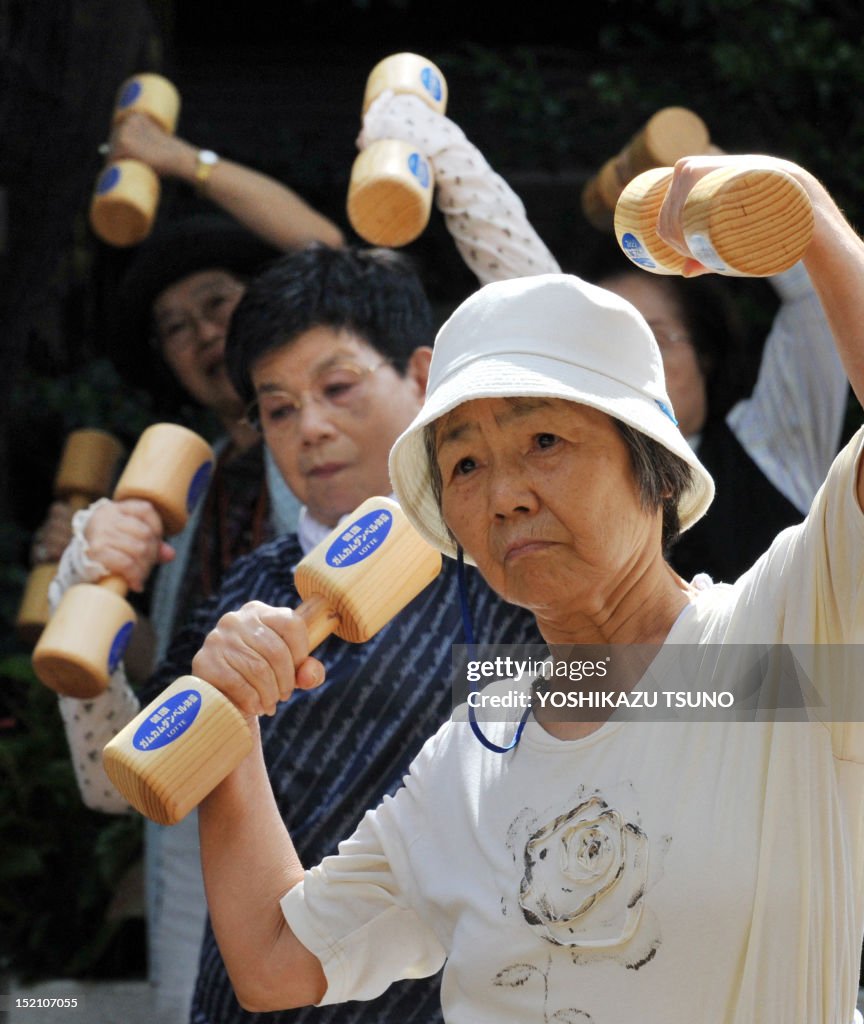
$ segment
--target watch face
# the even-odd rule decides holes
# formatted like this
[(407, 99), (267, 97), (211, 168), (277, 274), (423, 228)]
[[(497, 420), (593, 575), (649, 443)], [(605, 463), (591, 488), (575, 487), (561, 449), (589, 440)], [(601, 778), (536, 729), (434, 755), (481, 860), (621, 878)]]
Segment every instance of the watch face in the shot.
[(212, 165), (216, 164), (219, 158), (215, 152), (208, 150), (201, 150), (198, 155), (198, 159), (200, 163)]

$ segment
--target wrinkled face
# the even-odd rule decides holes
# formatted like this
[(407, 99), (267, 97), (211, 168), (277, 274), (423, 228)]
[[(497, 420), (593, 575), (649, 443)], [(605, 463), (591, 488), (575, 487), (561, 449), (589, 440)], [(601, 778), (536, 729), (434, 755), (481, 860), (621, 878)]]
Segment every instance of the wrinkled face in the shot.
[(667, 389), (680, 429), (686, 438), (700, 432), (707, 416), (706, 382), (696, 351), (683, 320), (681, 310), (661, 279), (640, 271), (627, 273), (600, 281), (602, 286), (630, 302), (644, 317), (654, 332), (663, 360)]
[(181, 385), (196, 401), (222, 418), (237, 418), (242, 410), (242, 403), (227, 374), (224, 361), (224, 350), (230, 319), (245, 290), (243, 283), (226, 271), (215, 269), (194, 273), (162, 291), (154, 302), (152, 311), (155, 340), (165, 361)]
[(510, 602), (530, 609), (541, 618), (574, 601), (582, 610), (603, 606), (607, 598), (646, 559), (659, 554), (662, 513), (643, 510), (626, 445), (610, 416), (586, 406), (557, 399), (497, 398), (468, 401), (440, 419), (436, 426), (436, 451), (442, 479), (442, 512), (446, 523), (495, 591)]
[(389, 451), (399, 434), (409, 425), (423, 402), (430, 350), (417, 348), (403, 377), (370, 344), (350, 332), (321, 326), (308, 330), (285, 345), (258, 358), (250, 372), (257, 397), (258, 417), (266, 442), (287, 484), (316, 520), (331, 527), (369, 496), (391, 494), (388, 466)]

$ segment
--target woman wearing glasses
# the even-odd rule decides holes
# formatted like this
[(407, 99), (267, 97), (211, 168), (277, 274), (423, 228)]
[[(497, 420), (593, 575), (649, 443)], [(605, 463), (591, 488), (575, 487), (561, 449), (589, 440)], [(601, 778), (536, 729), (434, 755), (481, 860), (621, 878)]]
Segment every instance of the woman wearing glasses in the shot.
[[(225, 363), (237, 393), (247, 402), (247, 422), (258, 427), (290, 489), (304, 503), (297, 531), (272, 540), (233, 564), (216, 595), (193, 611), (144, 693), (132, 694), (119, 668), (107, 693), (80, 715), (80, 704), (65, 702), (67, 730), (77, 758), (88, 764), (94, 796), (122, 801), (101, 769), (101, 748), (137, 711), (174, 679), (189, 672), (194, 654), (217, 621), (246, 604), (253, 618), (261, 610), (260, 637), (268, 637), (268, 606), (292, 608), (301, 601), (292, 583), (293, 567), (325, 534), (364, 499), (389, 492), (389, 448), (423, 403), (433, 319), (422, 286), (404, 256), (390, 250), (312, 247), (278, 260), (250, 283), (232, 318)], [(413, 756), (451, 711), (448, 679), (452, 645), (463, 640), (455, 564), (450, 563), (435, 581), (367, 644), (351, 644), (331, 636), (317, 652), (328, 668), (328, 683), (295, 702), (272, 708), (264, 726), (266, 759), (283, 817), (293, 825), (310, 863), (331, 852), (367, 809), (399, 785)], [(434, 1024), (441, 1018), (437, 978), (406, 991), (392, 990), (376, 1004), (310, 1014), (316, 1023), (412, 1019), (421, 1024)], [(236, 1001), (210, 930), (205, 933), (191, 1018), (196, 1024), (241, 1024), (249, 1019)], [(474, 572), (467, 583), (480, 638), (491, 643), (541, 642), (531, 615), (498, 599)], [(175, 871), (188, 877), (198, 850), (174, 861)], [(110, 567), (121, 573), (135, 549), (114, 553)], [(273, 1018), (281, 1024), (311, 1019), (302, 1011)], [(162, 832), (172, 839), (193, 817)]]

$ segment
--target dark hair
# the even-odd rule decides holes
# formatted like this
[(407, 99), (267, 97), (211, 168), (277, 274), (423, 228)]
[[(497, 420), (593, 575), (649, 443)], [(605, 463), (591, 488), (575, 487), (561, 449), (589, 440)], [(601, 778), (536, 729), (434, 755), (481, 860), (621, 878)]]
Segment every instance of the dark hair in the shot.
[[(751, 393), (758, 370), (759, 346), (751, 344), (736, 302), (725, 279), (710, 274), (688, 279), (677, 275), (649, 275), (648, 279), (665, 292), (677, 308), (695, 351), (705, 380), (708, 420), (722, 420), (737, 401)], [(646, 279), (646, 272), (633, 266), (622, 252), (614, 239), (606, 236), (583, 254), (583, 277), (601, 286), (617, 278), (632, 275)]]
[(118, 285), (110, 320), (111, 349), (109, 354), (124, 379), (149, 391), (161, 409), (172, 411), (190, 400), (159, 354), (155, 353), (152, 344), (152, 307), (161, 292), (193, 274), (208, 270), (223, 270), (243, 282), (257, 272), (280, 253), (236, 222), (220, 214), (193, 214), (175, 221), (160, 223), (151, 236), (127, 254), (125, 269)]
[(233, 315), (226, 344), (226, 365), (233, 385), (246, 403), (255, 398), (250, 372), (258, 359), (268, 352), (284, 346), (309, 329), (320, 326), (351, 331), (387, 358), (402, 373), (415, 348), (432, 343), (433, 327), (431, 307), (413, 265), (405, 255), (383, 248), (331, 248), (316, 242), (303, 250), (281, 257), (250, 282)]
[[(680, 519), (678, 508), (681, 497), (692, 483), (693, 471), (689, 465), (659, 442), (612, 416), (613, 422), (626, 444), (642, 507), (651, 513), (662, 506), (662, 523), (661, 544), (665, 557), (680, 534)], [(443, 486), (437, 455), (435, 421), (424, 428), (423, 439), (430, 472), (430, 485), (437, 507), (441, 510)], [(452, 541), (456, 542), (446, 523), (444, 524)]]
[(628, 448), (631, 466), (638, 489), (643, 509), (652, 512), (662, 507), (662, 526), (661, 543), (663, 552), (666, 556), (681, 533), (678, 508), (681, 497), (692, 484), (693, 471), (687, 463), (659, 442), (629, 425), (613, 417), (613, 421)]

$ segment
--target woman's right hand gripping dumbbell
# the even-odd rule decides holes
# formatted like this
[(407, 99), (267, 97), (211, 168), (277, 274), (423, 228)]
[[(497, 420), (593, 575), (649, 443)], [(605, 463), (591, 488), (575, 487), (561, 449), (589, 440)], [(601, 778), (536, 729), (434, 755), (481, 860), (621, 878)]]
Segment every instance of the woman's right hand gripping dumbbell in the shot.
[(152, 570), (159, 565), (169, 562), (174, 559), (174, 549), (164, 541), (162, 520), (153, 505), (146, 500), (131, 498), (118, 501), (105, 500), (93, 512), (84, 530), (89, 559), (100, 564), (110, 575), (122, 577), (131, 592), (142, 593)]
[(278, 703), (289, 699), (295, 689), (311, 689), (323, 682), (325, 675), (324, 665), (309, 654), (310, 644), (307, 626), (292, 609), (272, 607), (258, 601), (253, 601), (223, 616), (208, 636), (192, 663), (192, 675), (205, 679), (228, 698), (247, 719), (250, 725), (261, 714), (274, 715)]

